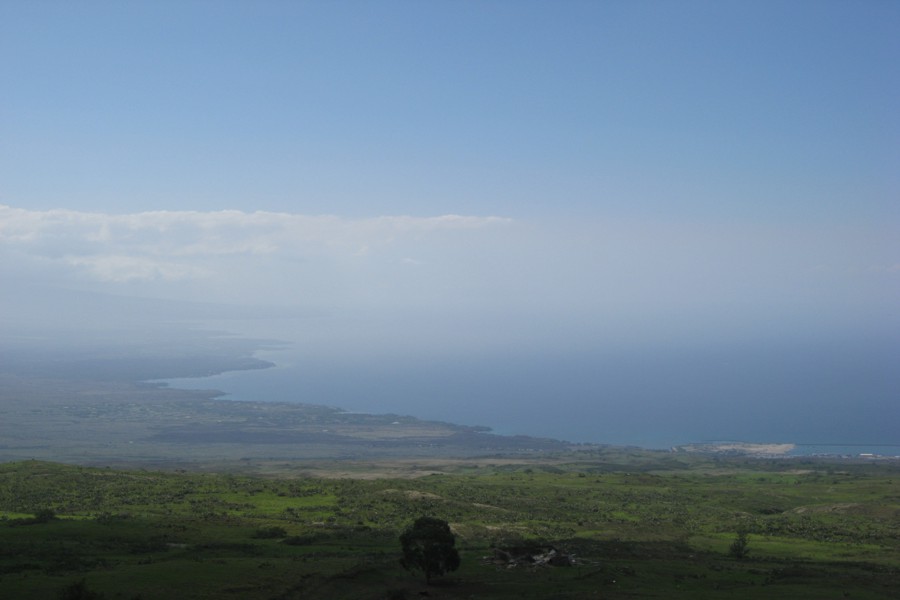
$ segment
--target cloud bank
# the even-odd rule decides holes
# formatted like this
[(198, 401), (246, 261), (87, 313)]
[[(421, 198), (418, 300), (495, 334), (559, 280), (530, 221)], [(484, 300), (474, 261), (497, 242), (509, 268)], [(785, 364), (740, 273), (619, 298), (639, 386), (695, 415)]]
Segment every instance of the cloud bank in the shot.
[(493, 216), (382, 216), (360, 219), (275, 212), (209, 211), (161, 211), (121, 214), (56, 210), (34, 211), (0, 205), (0, 275), (5, 289), (37, 284), (156, 298), (279, 307), (377, 311), (403, 315), (412, 310), (428, 312), (440, 327), (462, 314), (479, 316), (479, 330), (497, 329), (500, 340), (554, 336), (561, 340), (612, 336), (623, 341), (645, 336), (674, 340), (717, 334), (730, 328), (749, 332), (806, 322), (810, 327), (855, 326), (862, 320), (888, 327), (896, 326), (900, 293), (900, 242), (889, 226), (862, 228), (811, 225), (619, 220), (528, 222)]
[[(32, 211), (0, 205), (0, 244), (7, 256), (49, 267), (69, 268), (76, 277), (103, 282), (122, 282), (164, 280), (193, 280), (221, 276), (229, 267), (228, 258), (279, 256), (286, 260), (308, 260), (314, 257), (342, 260), (365, 256), (404, 241), (427, 241), (428, 237), (444, 233), (499, 228), (511, 221), (505, 218), (450, 215), (431, 217), (390, 216), (353, 220), (330, 216), (316, 216), (258, 211), (251, 213), (233, 210), (205, 212), (191, 211), (155, 211), (121, 215), (63, 210)], [(405, 262), (416, 264), (421, 261), (407, 256)]]

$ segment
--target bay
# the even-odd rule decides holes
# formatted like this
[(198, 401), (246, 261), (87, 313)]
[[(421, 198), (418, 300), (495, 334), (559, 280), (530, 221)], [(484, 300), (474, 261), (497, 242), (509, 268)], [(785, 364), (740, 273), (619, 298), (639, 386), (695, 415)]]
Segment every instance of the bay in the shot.
[(822, 340), (789, 339), (684, 346), (620, 348), (597, 344), (508, 347), (499, 345), (468, 351), (462, 344), (441, 348), (415, 343), (394, 343), (380, 347), (372, 341), (385, 339), (383, 331), (370, 338), (330, 327), (326, 333), (295, 324), (270, 323), (264, 334), (293, 341), (288, 349), (258, 352), (255, 356), (276, 363), (274, 368), (251, 371), (233, 371), (206, 378), (166, 380), (172, 387), (222, 390), (225, 400), (296, 402), (331, 406), (354, 412), (405, 414), (418, 418), (489, 427), (498, 434), (521, 434), (583, 442), (663, 448), (710, 439), (731, 439), (765, 443), (796, 443), (801, 454), (816, 454), (815, 448), (852, 441), (855, 454), (868, 452), (864, 447), (900, 445), (900, 379), (898, 339), (845, 336)]

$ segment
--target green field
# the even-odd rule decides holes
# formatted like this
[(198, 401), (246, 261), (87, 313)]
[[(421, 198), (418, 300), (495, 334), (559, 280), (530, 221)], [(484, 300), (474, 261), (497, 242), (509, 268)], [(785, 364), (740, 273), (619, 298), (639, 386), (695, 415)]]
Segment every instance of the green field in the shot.
[[(33, 461), (0, 464), (0, 587), (3, 598), (57, 598), (83, 580), (82, 597), (162, 599), (183, 598), (463, 598), (828, 598), (889, 599), (900, 589), (900, 465), (890, 461), (862, 463), (791, 459), (773, 460), (701, 457), (609, 449), (566, 454), (542, 461), (478, 460), (429, 464), (423, 476), (361, 478), (366, 468), (347, 464), (342, 472), (357, 470), (360, 478), (296, 476), (286, 464), (272, 476), (107, 469)], [(451, 522), (462, 558), (462, 568), (426, 586), (421, 575), (400, 568), (399, 533), (419, 515), (433, 515)], [(539, 552), (551, 547), (573, 559), (571, 567), (501, 562), (500, 551)], [(749, 531), (749, 556), (738, 560), (728, 551), (739, 530)]]

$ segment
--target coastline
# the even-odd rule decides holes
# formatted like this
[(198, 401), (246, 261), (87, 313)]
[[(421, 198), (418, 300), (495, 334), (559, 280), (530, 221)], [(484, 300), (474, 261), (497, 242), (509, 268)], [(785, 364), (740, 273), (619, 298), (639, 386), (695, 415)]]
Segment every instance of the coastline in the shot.
[(749, 456), (762, 458), (781, 457), (788, 456), (797, 446), (792, 443), (763, 443), (741, 442), (703, 442), (672, 447), (674, 452), (726, 455), (737, 456)]
[(900, 444), (839, 444), (770, 443), (738, 442), (719, 441), (687, 444), (673, 447), (672, 452), (727, 456), (742, 456), (758, 458), (792, 458), (815, 457), (861, 459), (900, 459)]

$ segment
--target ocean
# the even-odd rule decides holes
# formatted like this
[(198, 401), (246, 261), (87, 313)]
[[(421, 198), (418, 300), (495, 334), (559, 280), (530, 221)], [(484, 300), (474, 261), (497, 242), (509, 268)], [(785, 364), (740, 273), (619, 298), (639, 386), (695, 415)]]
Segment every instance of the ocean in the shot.
[(467, 353), (462, 347), (441, 348), (420, 344), (375, 345), (375, 337), (344, 336), (335, 343), (314, 335), (304, 338), (286, 325), (269, 328), (295, 343), (285, 349), (261, 351), (256, 356), (276, 363), (272, 369), (229, 372), (206, 378), (166, 380), (171, 387), (222, 390), (223, 399), (304, 403), (331, 406), (355, 412), (404, 414), (424, 419), (490, 427), (496, 434), (521, 434), (582, 442), (661, 448), (713, 439), (801, 444), (796, 453), (816, 454), (816, 448), (850, 446), (855, 455), (877, 446), (900, 455), (900, 341), (887, 337), (879, 339), (783, 340), (666, 347), (619, 349), (596, 345), (509, 348), (498, 345)]

